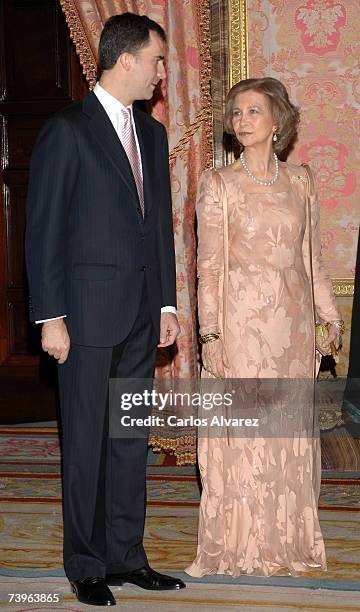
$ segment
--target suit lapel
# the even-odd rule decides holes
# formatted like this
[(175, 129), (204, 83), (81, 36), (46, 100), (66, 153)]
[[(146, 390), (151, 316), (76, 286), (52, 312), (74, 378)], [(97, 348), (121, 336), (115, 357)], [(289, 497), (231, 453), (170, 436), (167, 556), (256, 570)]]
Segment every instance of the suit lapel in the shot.
[(119, 174), (133, 196), (138, 199), (137, 189), (128, 159), (124, 149), (105, 110), (97, 99), (94, 93), (90, 93), (83, 101), (83, 111), (90, 116), (89, 129), (91, 133)]

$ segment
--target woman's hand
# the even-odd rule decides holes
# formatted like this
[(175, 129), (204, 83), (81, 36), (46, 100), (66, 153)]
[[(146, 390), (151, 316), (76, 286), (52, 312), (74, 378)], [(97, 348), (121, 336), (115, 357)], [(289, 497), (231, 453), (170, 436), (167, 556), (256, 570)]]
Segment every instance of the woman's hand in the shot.
[(337, 351), (339, 349), (341, 336), (341, 330), (338, 325), (331, 323), (330, 322), (328, 329), (328, 334), (326, 338), (321, 342), (321, 347), (325, 350), (323, 351), (329, 350), (330, 352), (330, 347), (332, 343), (333, 343)]
[(341, 328), (336, 324), (332, 323), (329, 325), (328, 332), (328, 336), (326, 339), (325, 343), (325, 347), (330, 347), (331, 343), (333, 343), (336, 349), (337, 350), (338, 350), (340, 345), (341, 339)]
[(329, 347), (333, 342), (336, 349), (337, 350), (339, 349), (341, 338), (341, 331), (338, 325), (332, 323), (329, 327), (329, 334), (327, 340)]
[(225, 368), (229, 368), (229, 364), (227, 358), (223, 342), (221, 338), (217, 338), (219, 339), (209, 342), (202, 345), (202, 357), (203, 365), (204, 369), (210, 373), (217, 378), (225, 378)]
[(332, 323), (330, 322), (327, 327), (327, 336), (321, 340), (317, 339), (317, 343), (318, 349), (322, 355), (331, 354), (337, 364), (339, 360), (338, 351), (340, 347), (341, 343), (341, 337), (343, 330), (343, 321), (336, 322)]

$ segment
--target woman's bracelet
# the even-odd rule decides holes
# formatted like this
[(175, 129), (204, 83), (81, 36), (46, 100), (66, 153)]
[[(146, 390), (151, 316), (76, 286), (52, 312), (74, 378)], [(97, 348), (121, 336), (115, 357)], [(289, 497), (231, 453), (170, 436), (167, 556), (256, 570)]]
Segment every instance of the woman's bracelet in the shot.
[(199, 340), (201, 344), (205, 344), (216, 340), (220, 337), (220, 334), (216, 332), (212, 332), (214, 333), (210, 333), (200, 336)]

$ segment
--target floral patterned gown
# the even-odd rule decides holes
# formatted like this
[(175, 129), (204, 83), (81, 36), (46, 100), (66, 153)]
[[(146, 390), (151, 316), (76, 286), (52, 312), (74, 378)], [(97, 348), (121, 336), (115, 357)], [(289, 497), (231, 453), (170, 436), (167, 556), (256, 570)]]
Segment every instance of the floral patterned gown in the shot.
[[(335, 305), (331, 282), (322, 265), (320, 252), (319, 211), (316, 191), (310, 195), (311, 223), (307, 207), (305, 170), (297, 165), (282, 164), (290, 179), (288, 192), (244, 193), (241, 188), (237, 162), (218, 171), (219, 187), (214, 170), (206, 171), (200, 179), (197, 207), (199, 243), (198, 257), (200, 333), (220, 330), (224, 338), (229, 365), (225, 376), (235, 379), (306, 379), (313, 382), (316, 371), (314, 336), (314, 320), (329, 321), (342, 318)], [(254, 437), (219, 437), (198, 435), (198, 459), (203, 488), (200, 508), (197, 556), (185, 572), (196, 577), (215, 573), (237, 576), (243, 574), (268, 575), (283, 571), (294, 575), (315, 569), (326, 569), (325, 549), (318, 518), (318, 501), (320, 486), (320, 441), (311, 435), (295, 435), (290, 436)], [(295, 403), (298, 414), (306, 408)], [(212, 378), (203, 370), (203, 378)]]

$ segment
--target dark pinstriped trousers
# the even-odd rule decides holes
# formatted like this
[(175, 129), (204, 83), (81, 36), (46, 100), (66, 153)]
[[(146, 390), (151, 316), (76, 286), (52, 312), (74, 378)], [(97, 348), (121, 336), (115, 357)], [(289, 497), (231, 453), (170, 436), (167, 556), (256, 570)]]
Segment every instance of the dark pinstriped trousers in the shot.
[(157, 339), (152, 322), (144, 283), (143, 292), (139, 312), (132, 330), (123, 342), (115, 347), (101, 348), (73, 345), (65, 364), (58, 366), (62, 426), (63, 483), (64, 541), (64, 561), (65, 571), (70, 581), (89, 576), (103, 576), (107, 573), (130, 571), (148, 564), (143, 545), (146, 497), (146, 474), (147, 440), (139, 438), (113, 439), (108, 438), (108, 382), (110, 377), (129, 378), (153, 378), (155, 364)]

